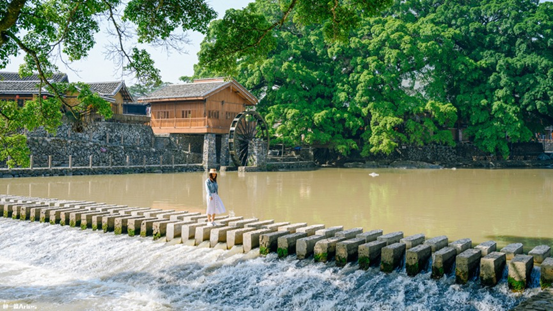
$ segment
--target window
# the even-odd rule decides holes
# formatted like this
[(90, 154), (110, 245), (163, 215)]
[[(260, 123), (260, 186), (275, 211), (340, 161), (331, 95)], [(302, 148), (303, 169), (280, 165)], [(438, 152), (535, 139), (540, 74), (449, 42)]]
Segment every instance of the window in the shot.
[(236, 114), (237, 113), (231, 112), (226, 112), (226, 117), (227, 121), (229, 119), (234, 119), (234, 118)]
[(208, 110), (208, 117), (214, 119), (219, 119), (219, 111), (210, 110), (209, 112)]
[(182, 110), (181, 113), (181, 118), (191, 118), (191, 110)]
[(157, 118), (160, 119), (168, 119), (169, 117), (169, 111), (158, 111), (157, 114)]

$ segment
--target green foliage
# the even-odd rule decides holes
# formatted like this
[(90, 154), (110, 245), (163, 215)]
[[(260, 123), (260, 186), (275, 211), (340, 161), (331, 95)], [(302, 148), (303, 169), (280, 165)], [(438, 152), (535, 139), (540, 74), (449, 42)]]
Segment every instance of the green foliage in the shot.
[(263, 255), (268, 255), (270, 250), (268, 250), (270, 249), (263, 246), (260, 246), (260, 254)]
[(370, 259), (367, 257), (360, 257), (358, 261), (360, 268), (365, 270), (369, 268), (370, 266)]
[[(131, 237), (135, 236), (135, 232), (134, 229), (128, 229), (128, 235)], [(107, 227), (105, 231), (104, 229), (104, 232), (107, 232)]]
[[(390, 9), (375, 17), (378, 11), (362, 12), (356, 1), (339, 4), (336, 11), (340, 16), (347, 15), (341, 28), (334, 29), (333, 21), (328, 9), (332, 2), (302, 1), (285, 1), (280, 3), (264, 0), (258, 0), (243, 10), (227, 12), (225, 19), (212, 22), (200, 53), (200, 65), (196, 67), (196, 76), (233, 75), (260, 99), (258, 110), (265, 116), (270, 126), (271, 141), (292, 146), (306, 144), (329, 147), (345, 155), (358, 148), (364, 156), (377, 153), (390, 154), (401, 145), (455, 144), (450, 127), (464, 128), (464, 136), (472, 139), (477, 147), (486, 152), (508, 156), (510, 142), (529, 141), (534, 133), (553, 123), (553, 3), (530, 0), (486, 1), (418, 0), (395, 1)], [(240, 31), (252, 26), (262, 32), (242, 34), (251, 42), (276, 21), (277, 24), (255, 52), (233, 44)], [(220, 49), (226, 51), (215, 63), (202, 60), (213, 58)], [(292, 21), (284, 16), (293, 3)]]
[(384, 272), (389, 273), (393, 272), (394, 268), (394, 265), (392, 263), (382, 262), (381, 262), (380, 266), (380, 270)]
[(314, 261), (317, 262), (326, 262), (328, 259), (328, 253), (319, 253), (314, 255)]
[(287, 256), (288, 256), (288, 249), (286, 248), (279, 248), (278, 247), (277, 252), (279, 258), (283, 258)]
[(526, 283), (523, 281), (518, 281), (513, 278), (509, 276), (508, 279), (508, 283), (509, 287), (511, 290), (519, 292), (524, 291), (524, 290), (526, 287)]
[[(63, 113), (80, 129), (85, 118), (92, 110), (109, 119), (112, 113), (111, 105), (89, 89), (86, 85), (81, 83), (67, 84), (52, 83), (50, 77), (59, 70), (54, 62), (60, 58), (68, 63), (85, 59), (96, 42), (96, 37), (100, 30), (100, 23), (109, 24), (114, 35), (108, 51), (110, 56), (117, 61), (125, 72), (134, 75), (140, 84), (155, 87), (162, 83), (159, 71), (147, 51), (136, 47), (138, 42), (173, 49), (182, 50), (182, 44), (187, 44), (187, 37), (181, 34), (189, 30), (205, 32), (209, 23), (217, 14), (204, 0), (168, 0), (160, 1), (138, 0), (125, 1), (117, 0), (91, 0), (83, 1), (61, 0), (9, 0), (0, 2), (0, 69), (5, 68), (11, 59), (24, 54), (24, 62), (20, 67), (19, 74), (24, 77), (36, 73), (41, 79), (40, 88), (45, 87), (48, 91), (48, 98), (38, 97), (31, 101), (26, 101), (24, 108), (12, 102), (0, 102), (0, 162), (9, 158), (7, 164), (11, 167), (16, 165), (29, 166), (29, 152), (22, 131), (27, 129), (31, 131), (41, 126), (52, 132), (59, 126)], [(65, 95), (77, 95), (78, 104), (71, 102)], [(129, 42), (133, 37), (137, 40)]]
[(413, 265), (406, 265), (406, 271), (409, 276), (413, 276), (417, 275), (420, 271), (418, 262)]
[(361, 17), (376, 14), (391, 4), (392, 0), (319, 1), (309, 0), (295, 0), (277, 1), (258, 0), (241, 10), (228, 9), (223, 19), (212, 22), (209, 28), (207, 37), (202, 44), (202, 48), (198, 55), (200, 67), (208, 67), (209, 71), (221, 72), (228, 76), (236, 76), (240, 71), (238, 66), (243, 59), (248, 59), (253, 64), (261, 64), (267, 56), (271, 52), (278, 46), (277, 40), (280, 30), (293, 21), (301, 26), (320, 25), (320, 37), (329, 42), (343, 40), (349, 37), (351, 30), (358, 26)]

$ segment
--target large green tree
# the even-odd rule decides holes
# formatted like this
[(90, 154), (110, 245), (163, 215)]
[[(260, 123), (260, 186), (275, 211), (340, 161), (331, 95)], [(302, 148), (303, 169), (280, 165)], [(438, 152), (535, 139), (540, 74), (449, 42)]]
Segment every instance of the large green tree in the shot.
[(431, 96), (438, 98), (446, 98), (453, 103), (459, 112), (459, 119), (467, 128), (466, 133), (471, 136), (477, 146), (484, 151), (501, 154), (505, 156), (509, 154), (508, 142), (527, 142), (535, 131), (542, 131), (543, 127), (551, 124), (553, 115), (553, 3), (534, 0), (493, 0), (477, 1), (426, 1), (424, 10), (420, 10), (420, 22), (432, 25), (453, 34), (452, 39), (453, 46), (448, 49), (448, 56), (433, 63), (433, 85)]
[[(113, 37), (113, 43), (110, 47), (110, 56), (119, 60), (122, 69), (136, 78), (144, 87), (151, 88), (161, 84), (160, 73), (146, 49), (137, 48), (137, 43), (152, 46), (162, 45), (179, 49), (187, 42), (182, 34), (187, 30), (206, 31), (208, 23), (217, 15), (203, 0), (166, 0), (160, 1), (138, 0), (123, 1), (119, 0), (11, 0), (0, 2), (0, 69), (5, 68), (10, 59), (23, 53), (25, 62), (20, 66), (20, 75), (25, 76), (36, 73), (41, 81), (37, 87), (45, 87), (54, 98), (39, 96), (33, 101), (29, 101), (22, 107), (12, 102), (0, 102), (0, 148), (0, 161), (10, 156), (9, 165), (19, 164), (26, 165), (28, 161), (28, 151), (22, 129), (33, 131), (37, 126), (43, 126), (53, 132), (60, 123), (64, 110), (74, 122), (81, 122), (85, 115), (93, 110), (107, 117), (111, 115), (109, 103), (90, 91), (86, 85), (75, 83), (71, 84), (53, 83), (49, 78), (58, 71), (54, 61), (60, 58), (65, 62), (79, 61), (85, 58), (94, 46), (101, 25), (108, 25)], [(78, 106), (67, 101), (65, 95), (78, 93)]]
[[(297, 143), (303, 135), (307, 143), (325, 144), (345, 154), (354, 149), (363, 146), (363, 154), (393, 152), (401, 144), (425, 145), (430, 143), (455, 144), (449, 128), (461, 126), (481, 150), (508, 156), (510, 142), (528, 141), (533, 133), (552, 123), (553, 85), (553, 45), (552, 2), (540, 3), (536, 0), (468, 0), (464, 1), (442, 0), (399, 0), (378, 17), (363, 16), (350, 31), (347, 38), (328, 40), (328, 23), (305, 25), (295, 20), (289, 20), (275, 27), (265, 47), (269, 53), (267, 57), (251, 54), (232, 59), (236, 64), (236, 77), (262, 99), (259, 106), (274, 127), (273, 133), (280, 141)], [(283, 11), (273, 1), (259, 0), (248, 7), (249, 13), (265, 21), (280, 20)], [(212, 22), (199, 57), (209, 55), (217, 46), (219, 40), (226, 37), (225, 20)], [(207, 68), (213, 73), (224, 74), (219, 66)], [(207, 74), (201, 62), (196, 74)]]

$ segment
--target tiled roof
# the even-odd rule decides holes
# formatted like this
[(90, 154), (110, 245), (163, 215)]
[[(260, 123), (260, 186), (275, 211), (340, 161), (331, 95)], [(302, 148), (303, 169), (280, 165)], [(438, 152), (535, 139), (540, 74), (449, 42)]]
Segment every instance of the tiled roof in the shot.
[[(0, 94), (39, 94), (39, 81), (0, 81)], [(42, 93), (48, 94), (43, 86)]]
[(213, 82), (211, 83), (192, 83), (176, 85), (168, 85), (160, 89), (155, 91), (147, 96), (140, 98), (140, 100), (148, 100), (168, 98), (181, 98), (202, 97), (223, 86), (231, 82)]
[[(0, 82), (15, 81), (36, 81), (36, 82), (40, 81), (40, 78), (35, 74), (32, 75), (27, 77), (20, 77), (18, 72), (8, 72), (0, 71)], [(52, 77), (48, 79), (51, 82), (68, 82), (68, 77), (66, 74), (62, 73), (57, 73), (52, 76)]]
[(115, 81), (113, 82), (105, 82), (91, 83), (87, 83), (92, 91), (102, 95), (106, 95), (113, 96), (118, 92), (124, 82), (122, 81)]

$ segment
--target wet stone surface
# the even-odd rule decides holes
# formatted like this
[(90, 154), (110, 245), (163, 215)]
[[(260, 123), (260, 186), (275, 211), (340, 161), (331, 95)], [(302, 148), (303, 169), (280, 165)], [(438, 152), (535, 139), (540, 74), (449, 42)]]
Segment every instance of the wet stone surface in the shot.
[(547, 289), (525, 301), (521, 302), (519, 305), (512, 309), (514, 311), (546, 311), (553, 310), (553, 289)]

